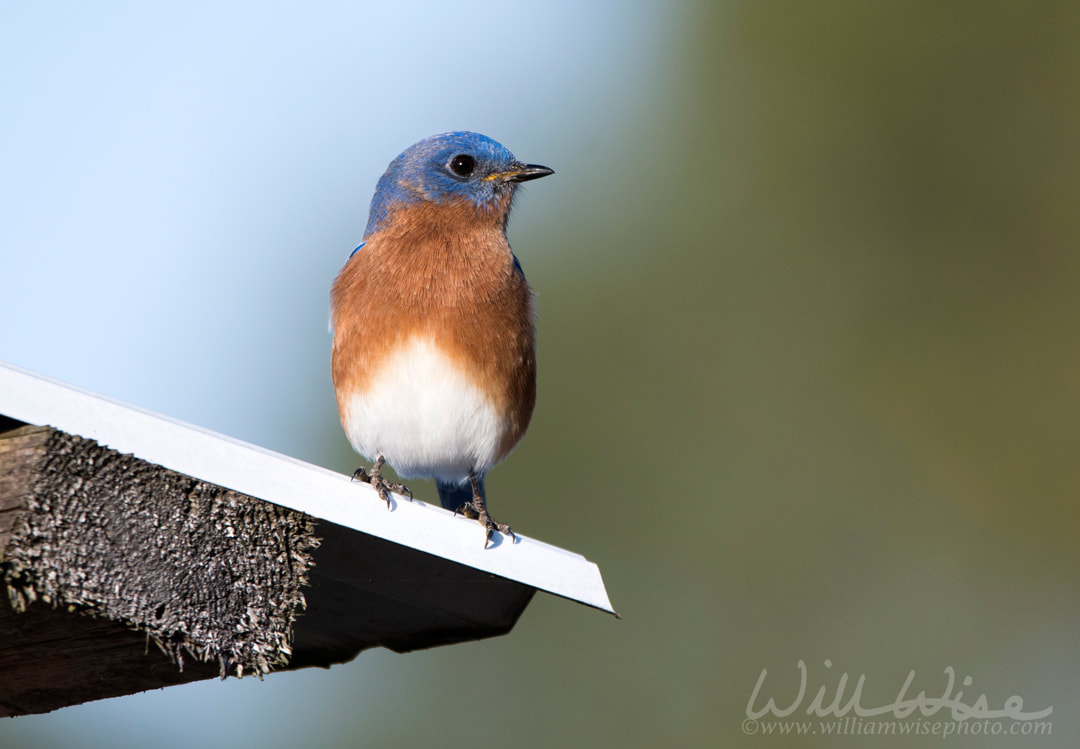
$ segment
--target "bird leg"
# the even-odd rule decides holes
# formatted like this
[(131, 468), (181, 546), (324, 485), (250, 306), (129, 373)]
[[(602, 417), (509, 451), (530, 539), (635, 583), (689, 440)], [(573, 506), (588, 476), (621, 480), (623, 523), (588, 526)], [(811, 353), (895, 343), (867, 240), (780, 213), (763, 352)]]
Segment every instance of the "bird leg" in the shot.
[(517, 537), (508, 524), (495, 521), (487, 511), (485, 499), (479, 489), (478, 482), (474, 474), (470, 474), (470, 480), (473, 493), (472, 500), (463, 504), (455, 510), (455, 515), (462, 514), (469, 518), (476, 519), (484, 526), (486, 533), (484, 546), (486, 548), (496, 530), (511, 537), (516, 543)]
[(385, 458), (379, 453), (369, 473), (362, 465), (354, 473), (351, 479), (362, 481), (371, 485), (376, 491), (381, 499), (387, 504), (387, 508), (390, 509), (389, 491), (409, 496), (410, 502), (413, 498), (412, 490), (400, 483), (391, 483), (382, 476), (381, 469), (385, 462)]

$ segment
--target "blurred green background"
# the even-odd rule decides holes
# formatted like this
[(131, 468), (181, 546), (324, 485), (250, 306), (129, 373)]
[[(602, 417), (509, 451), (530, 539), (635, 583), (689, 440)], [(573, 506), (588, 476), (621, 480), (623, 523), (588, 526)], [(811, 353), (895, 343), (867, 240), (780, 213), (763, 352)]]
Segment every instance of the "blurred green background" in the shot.
[(1080, 699), (1080, 508), (1080, 5), (1069, 2), (825, 2), (606, 3), (373, 10), (360, 5), (173, 7), (169, 12), (116, 3), (94, 9), (3, 9), (4, 163), (0, 266), (9, 300), (0, 358), (344, 472), (357, 464), (337, 424), (327, 370), (326, 289), (362, 231), (372, 188), (390, 158), (419, 137), (453, 128), (479, 129), (558, 173), (521, 194), (509, 233), (539, 302), (539, 405), (526, 440), (487, 480), (494, 513), (525, 534), (581, 553), (599, 564), (621, 620), (540, 595), (508, 637), (405, 655), (374, 650), (336, 669), (192, 685), (0, 722), (0, 746), (527, 746), (911, 746), (934, 737), (778, 736), (744, 723), (755, 682), (768, 670), (757, 706), (794, 700), (802, 660), (809, 674), (806, 698), (864, 674), (863, 705), (890, 704), (912, 670), (911, 693), (942, 694), (950, 666), (968, 705), (984, 692), (992, 709), (1021, 694), (1028, 712), (1052, 706), (1052, 736), (951, 737), (952, 746), (1077, 746)]

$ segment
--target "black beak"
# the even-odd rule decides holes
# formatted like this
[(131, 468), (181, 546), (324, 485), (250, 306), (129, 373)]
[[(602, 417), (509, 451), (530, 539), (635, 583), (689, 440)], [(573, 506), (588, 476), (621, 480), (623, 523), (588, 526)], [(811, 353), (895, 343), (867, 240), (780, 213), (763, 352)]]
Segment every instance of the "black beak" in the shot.
[(540, 178), (554, 174), (554, 170), (542, 165), (528, 164), (524, 164), (505, 175), (508, 180), (514, 182), (523, 182)]

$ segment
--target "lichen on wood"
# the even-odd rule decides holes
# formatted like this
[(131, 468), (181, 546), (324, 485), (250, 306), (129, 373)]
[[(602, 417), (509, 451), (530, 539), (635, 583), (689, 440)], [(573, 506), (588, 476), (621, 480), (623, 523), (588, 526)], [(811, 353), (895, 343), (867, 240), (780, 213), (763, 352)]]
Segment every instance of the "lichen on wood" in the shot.
[(219, 664), (220, 675), (263, 674), (288, 664), (294, 622), (305, 607), (304, 592), (316, 545), (313, 521), (305, 515), (156, 466), (64, 432), (49, 429), (37, 463), (24, 490), (23, 507), (15, 516), (5, 548), (0, 548), (3, 576), (12, 607), (19, 612), (34, 600), (118, 622), (144, 632), (181, 670), (186, 657)]

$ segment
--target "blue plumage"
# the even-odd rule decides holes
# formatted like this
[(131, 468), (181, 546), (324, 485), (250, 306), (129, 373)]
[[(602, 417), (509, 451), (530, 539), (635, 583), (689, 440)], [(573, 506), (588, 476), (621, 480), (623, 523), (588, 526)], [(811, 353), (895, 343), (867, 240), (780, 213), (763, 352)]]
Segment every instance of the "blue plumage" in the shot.
[[(455, 512), (472, 501), (474, 495), (472, 486), (468, 481), (461, 483), (448, 483), (437, 481), (436, 485), (441, 504), (444, 508)], [(484, 486), (484, 476), (480, 474), (477, 478), (477, 489), (480, 497), (486, 500), (486, 494)]]
[[(512, 184), (553, 173), (550, 169), (521, 163), (505, 146), (482, 134), (462, 131), (431, 136), (411, 146), (392, 161), (377, 185), (364, 235), (365, 239), (383, 227), (392, 209), (424, 201), (439, 203), (455, 200), (468, 200), (478, 206), (490, 205), (513, 193)], [(517, 173), (517, 178), (509, 181), (492, 177)]]
[(374, 461), (370, 471), (361, 467), (353, 476), (370, 484), (390, 507), (389, 492), (412, 494), (403, 484), (389, 482), (381, 473), (388, 462), (402, 478), (433, 478), (436, 482), (442, 506), (480, 520), (488, 543), (496, 532), (514, 537), (509, 525), (495, 521), (487, 510), (484, 475), (508, 455), (527, 430), (535, 402), (536, 370), (532, 294), (506, 237), (507, 220), (517, 184), (554, 173), (550, 168), (518, 161), (508, 149), (486, 136), (468, 131), (432, 136), (408, 148), (391, 163), (378, 182), (363, 239), (335, 280), (330, 301), (333, 334), (332, 375), (343, 427), (355, 450)]

